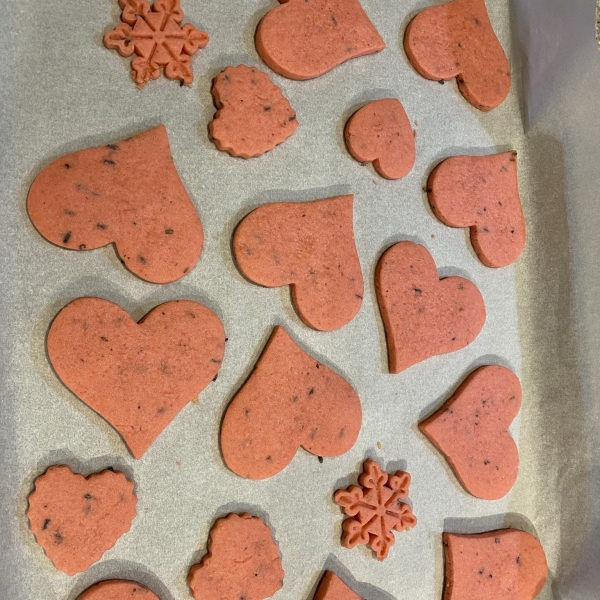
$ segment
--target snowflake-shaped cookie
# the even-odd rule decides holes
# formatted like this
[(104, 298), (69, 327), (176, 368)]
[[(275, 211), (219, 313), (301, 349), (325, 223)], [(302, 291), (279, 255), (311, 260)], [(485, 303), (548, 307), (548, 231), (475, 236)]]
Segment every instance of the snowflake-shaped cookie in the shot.
[(193, 78), (190, 58), (201, 48), (207, 47), (209, 37), (205, 32), (198, 30), (190, 23), (180, 26), (185, 14), (180, 6), (180, 0), (156, 0), (152, 6), (145, 0), (118, 0), (122, 10), (121, 23), (113, 30), (107, 32), (104, 37), (104, 43), (107, 48), (117, 50), (122, 57), (129, 57), (136, 54), (131, 64), (133, 79), (141, 89), (148, 81), (159, 78), (163, 67), (165, 76), (170, 79), (179, 79), (182, 84), (191, 85)]
[(417, 520), (409, 505), (401, 501), (408, 497), (411, 475), (399, 470), (393, 475), (385, 474), (374, 460), (368, 459), (363, 466), (363, 471), (358, 480), (360, 486), (351, 486), (346, 489), (337, 490), (334, 495), (335, 502), (343, 508), (345, 513), (350, 517), (343, 522), (342, 546), (353, 548), (359, 544), (369, 545), (379, 561), (386, 558), (389, 550), (395, 541), (392, 530), (401, 531), (415, 527)]

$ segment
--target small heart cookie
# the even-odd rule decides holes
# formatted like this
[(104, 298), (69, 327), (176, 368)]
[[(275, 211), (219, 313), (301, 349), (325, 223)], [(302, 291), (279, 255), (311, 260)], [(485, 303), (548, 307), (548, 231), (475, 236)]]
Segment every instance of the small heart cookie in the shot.
[(358, 57), (379, 52), (385, 48), (385, 43), (369, 19), (358, 0), (279, 0), (281, 5), (268, 12), (258, 25), (255, 40), (257, 52), (265, 63), (275, 72), (291, 79), (304, 80), (318, 77), (346, 61)]
[(404, 48), (411, 64), (424, 78), (441, 81), (457, 78), (459, 90), (468, 102), (482, 111), (488, 111), (500, 105), (508, 95), (511, 85), (511, 72), (507, 57), (492, 27), (484, 0), (453, 0), (444, 4), (424, 9), (411, 21), (406, 30), (404, 40)]
[(52, 323), (47, 338), (48, 357), (59, 378), (73, 393), (110, 423), (121, 435), (134, 456), (139, 459), (155, 439), (171, 422), (183, 407), (201, 392), (213, 379), (220, 369), (224, 352), (225, 336), (222, 323), (214, 313), (199, 303), (184, 300), (165, 303), (155, 308), (136, 323), (126, 311), (114, 303), (98, 298), (87, 297), (75, 300), (62, 309)]
[(259, 156), (279, 145), (293, 134), (298, 125), (296, 114), (289, 102), (283, 95), (279, 87), (272, 83), (267, 74), (253, 67), (242, 65), (236, 67), (229, 66), (216, 76), (213, 82), (212, 92), (217, 112), (213, 120), (209, 124), (209, 135), (219, 150), (228, 152), (230, 155), (248, 158)]
[(486, 320), (486, 313), (483, 298), (477, 287), (470, 281), (461, 277), (438, 278), (436, 266), (432, 257), (424, 246), (406, 241), (396, 244), (383, 253), (377, 265), (375, 283), (379, 306), (385, 327), (389, 358), (390, 373), (398, 373), (432, 356), (456, 351), (467, 346), (478, 336)]
[(485, 156), (454, 156), (440, 163), (429, 176), (427, 191), (429, 202), (436, 216), (444, 223), (453, 227), (469, 227), (471, 243), (481, 262), (490, 267), (504, 267), (516, 261), (524, 249), (526, 241), (526, 228), (517, 181), (517, 153), (512, 151), (507, 153)]
[(121, 536), (128, 531), (136, 512), (137, 499), (133, 492), (134, 485), (122, 472), (107, 470), (85, 477), (75, 473), (66, 465), (51, 467), (36, 479), (34, 491), (29, 495), (29, 506), (27, 513), (31, 530), (49, 558), (57, 568), (71, 576), (86, 570), (101, 558), (105, 551), (113, 547)]
[(451, 398), (433, 415), (419, 424), (419, 428), (445, 457), (459, 481), (468, 492), (481, 499), (494, 500), (504, 497), (514, 485), (518, 474), (519, 456), (517, 447), (508, 429), (521, 408), (522, 392), (519, 379), (513, 372), (503, 366), (484, 366), (470, 374)]
[(414, 133), (407, 115), (400, 101), (394, 98), (388, 98), (371, 102), (354, 113), (347, 123), (344, 132), (346, 145), (350, 154), (359, 162), (372, 162), (375, 169), (382, 176), (389, 179), (400, 179), (409, 173), (414, 165), (416, 152), (415, 147)]
[(41, 235), (54, 244), (72, 250), (92, 250), (113, 243), (122, 262), (132, 273), (149, 282), (164, 284), (180, 279), (194, 267), (201, 255), (203, 244), (203, 229), (196, 210), (181, 181), (173, 161), (165, 126), (161, 126), (118, 143), (80, 151), (59, 158), (44, 169), (33, 182), (27, 198), (27, 210), (32, 222)]
[(344, 326), (354, 318), (361, 307), (364, 291), (362, 273), (353, 233), (353, 195), (348, 195), (314, 202), (281, 202), (265, 205), (253, 211), (240, 222), (233, 236), (233, 253), (239, 269), (250, 280), (266, 287), (291, 286), (292, 300), (300, 318), (309, 326), (320, 331), (330, 331)]
[(283, 586), (284, 573), (277, 545), (273, 539), (271, 529), (259, 518), (246, 513), (231, 514), (216, 521), (210, 532), (207, 553), (198, 564), (192, 566), (188, 575), (188, 584), (195, 600), (263, 600), (272, 596)]
[(300, 446), (315, 455), (329, 457), (342, 455), (352, 448), (358, 436), (362, 421), (361, 403), (356, 392), (346, 380), (302, 350), (292, 339), (283, 327), (276, 326), (250, 377), (238, 392), (228, 407), (221, 426), (221, 448), (225, 463), (235, 473), (248, 479), (265, 479), (278, 473), (290, 463)]
[(523, 531), (512, 529), (503, 529), (480, 534), (466, 535), (443, 533), (445, 563), (444, 600), (532, 600), (543, 590), (548, 574), (548, 568), (544, 551), (539, 541), (531, 535)]
[(121, 580), (106, 580), (92, 586), (78, 596), (77, 600), (161, 600), (151, 590), (135, 581)]

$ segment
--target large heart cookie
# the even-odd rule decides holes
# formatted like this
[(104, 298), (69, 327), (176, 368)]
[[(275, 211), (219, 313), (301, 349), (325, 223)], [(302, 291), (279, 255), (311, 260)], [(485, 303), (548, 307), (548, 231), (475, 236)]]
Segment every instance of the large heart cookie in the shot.
[(316, 455), (329, 457), (342, 455), (352, 448), (358, 436), (362, 420), (361, 404), (356, 392), (346, 380), (302, 350), (282, 327), (278, 326), (274, 330), (250, 377), (236, 395), (227, 409), (221, 428), (221, 448), (225, 462), (230, 469), (240, 476), (251, 479), (265, 479), (278, 473), (290, 463), (300, 446)]
[(375, 169), (382, 176), (389, 179), (400, 179), (409, 173), (414, 165), (416, 152), (414, 134), (407, 115), (400, 101), (394, 98), (387, 98), (369, 103), (354, 113), (347, 123), (344, 132), (346, 145), (351, 155), (359, 162), (372, 162)]
[(212, 92), (217, 112), (213, 120), (209, 124), (209, 133), (217, 148), (234, 156), (249, 158), (262, 155), (284, 141), (293, 134), (298, 125), (296, 114), (289, 102), (283, 95), (279, 87), (272, 83), (267, 74), (253, 67), (241, 65), (237, 67), (229, 66), (216, 76), (213, 83)]
[(229, 515), (216, 521), (210, 532), (207, 553), (198, 564), (192, 566), (188, 575), (188, 583), (195, 600), (263, 600), (272, 596), (283, 586), (284, 573), (277, 545), (273, 539), (271, 529), (258, 517), (254, 517), (247, 513)]
[(98, 298), (80, 298), (67, 305), (54, 319), (47, 337), (48, 356), (58, 376), (70, 390), (111, 424), (121, 435), (135, 457), (141, 457), (154, 440), (174, 418), (178, 412), (211, 382), (219, 370), (224, 352), (225, 337), (222, 323), (214, 313), (201, 304), (190, 301), (173, 301), (158, 306), (137, 323), (117, 304)]
[(77, 600), (161, 600), (151, 590), (135, 581), (121, 580), (105, 580), (94, 585), (78, 596)]
[(509, 492), (517, 478), (519, 462), (518, 448), (507, 429), (520, 410), (522, 395), (520, 381), (513, 372), (503, 366), (484, 366), (470, 374), (451, 398), (434, 414), (418, 425), (420, 429), (446, 458), (464, 488), (478, 498), (490, 500), (500, 499)]
[(507, 57), (492, 27), (484, 0), (453, 0), (442, 5), (426, 8), (411, 21), (405, 32), (404, 47), (410, 61), (416, 70), (427, 79), (443, 81), (457, 77), (459, 90), (470, 104), (481, 110), (488, 111), (500, 105), (508, 95), (511, 85), (511, 72)]
[(339, 328), (351, 321), (360, 309), (364, 291), (362, 273), (353, 233), (353, 195), (348, 195), (330, 199), (298, 203), (282, 202), (265, 205), (251, 212), (237, 227), (233, 237), (233, 251), (238, 266), (243, 274), (252, 281), (267, 287), (291, 285), (292, 300), (301, 319), (316, 330), (329, 331)]
[(161, 126), (118, 143), (80, 151), (61, 157), (49, 165), (37, 176), (30, 189), (27, 201), (27, 210), (36, 229), (50, 242), (70, 250), (91, 250), (113, 243), (124, 265), (137, 276), (147, 281), (164, 284), (179, 279), (192, 269), (199, 259), (203, 245), (203, 231), (199, 217), (180, 179), (173, 160), (165, 127)]
[(377, 264), (375, 283), (379, 306), (385, 327), (389, 358), (390, 373), (398, 373), (432, 356), (456, 351), (470, 344), (480, 332), (486, 320), (486, 313), (483, 298), (477, 287), (467, 279), (454, 276), (439, 280), (434, 260), (425, 247), (408, 241), (395, 244), (384, 253)]
[(518, 189), (516, 151), (486, 156), (454, 156), (440, 163), (430, 175), (427, 189), (429, 202), (436, 216), (445, 224), (455, 227), (469, 227), (472, 245), (480, 260), (488, 267), (504, 267), (516, 261), (524, 249), (526, 238), (525, 222)]
[(443, 534), (445, 569), (444, 600), (532, 600), (540, 593), (546, 582), (548, 570), (545, 554), (540, 542), (533, 536), (523, 531), (511, 529), (505, 529), (472, 535)]
[(57, 568), (71, 576), (86, 570), (101, 558), (105, 551), (113, 547), (119, 538), (128, 531), (136, 512), (137, 499), (133, 492), (134, 484), (121, 472), (106, 470), (86, 477), (73, 473), (67, 465), (51, 467), (35, 480), (35, 489), (29, 496), (29, 506), (27, 513), (31, 530), (49, 558)]
[(350, 59), (378, 52), (385, 48), (385, 43), (369, 19), (358, 0), (280, 0), (282, 5), (271, 10), (259, 23), (255, 39), (257, 51), (266, 64), (277, 73), (291, 79), (304, 80), (318, 77)]

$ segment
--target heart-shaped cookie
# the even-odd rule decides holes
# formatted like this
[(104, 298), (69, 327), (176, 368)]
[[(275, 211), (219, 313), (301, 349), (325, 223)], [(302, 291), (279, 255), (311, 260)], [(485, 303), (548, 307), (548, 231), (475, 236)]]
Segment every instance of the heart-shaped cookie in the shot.
[(385, 43), (369, 19), (358, 0), (279, 0), (281, 5), (268, 12), (259, 23), (255, 38), (256, 48), (263, 61), (275, 72), (291, 79), (304, 80), (318, 77), (350, 59), (379, 52), (385, 48)]
[(385, 327), (389, 358), (389, 369), (391, 373), (398, 373), (432, 356), (456, 351), (468, 345), (478, 336), (486, 320), (486, 313), (483, 298), (477, 287), (470, 280), (455, 276), (439, 280), (434, 260), (425, 247), (405, 240), (396, 244), (384, 252), (377, 265), (375, 283), (379, 306)]
[(345, 129), (345, 140), (349, 153), (359, 162), (372, 162), (375, 169), (382, 176), (389, 179), (400, 179), (409, 173), (414, 165), (416, 152), (415, 147), (414, 134), (407, 115), (400, 101), (394, 98), (387, 98), (369, 103), (354, 113), (347, 123)]
[(136, 323), (126, 311), (114, 303), (98, 298), (85, 297), (75, 300), (62, 309), (54, 319), (47, 337), (48, 356), (58, 376), (70, 390), (111, 424), (121, 435), (134, 456), (139, 459), (155, 439), (169, 424), (184, 406), (205, 388), (219, 371), (224, 352), (225, 336), (222, 323), (214, 313), (199, 303), (184, 300), (165, 303), (155, 308)]
[(277, 545), (273, 539), (271, 529), (258, 517), (254, 517), (247, 513), (229, 515), (216, 521), (210, 532), (207, 553), (198, 564), (192, 566), (188, 575), (188, 583), (195, 600), (263, 600), (272, 596), (283, 586), (284, 573)]
[(265, 479), (278, 473), (290, 463), (300, 446), (315, 455), (328, 457), (341, 455), (351, 449), (357, 439), (362, 421), (362, 410), (358, 395), (346, 380), (302, 350), (292, 339), (283, 327), (276, 326), (251, 375), (227, 408), (221, 427), (221, 447), (225, 463), (235, 473), (248, 479)]
[(433, 415), (419, 424), (419, 428), (445, 457), (460, 482), (468, 492), (481, 499), (493, 500), (503, 498), (514, 485), (518, 474), (519, 456), (517, 447), (508, 429), (521, 408), (522, 392), (519, 379), (513, 372), (503, 366), (484, 366), (470, 374), (451, 398)]
[(543, 588), (547, 579), (548, 569), (544, 551), (539, 541), (531, 535), (523, 531), (512, 529), (503, 529), (480, 534), (464, 535), (443, 533), (445, 564), (444, 600), (533, 600)]
[(272, 83), (268, 75), (253, 67), (242, 65), (236, 67), (229, 66), (216, 76), (213, 82), (212, 92), (217, 112), (213, 120), (209, 124), (209, 135), (219, 150), (227, 152), (233, 156), (248, 158), (259, 156), (279, 145), (293, 134), (298, 125), (296, 114), (289, 102), (283, 95), (279, 87)]
[(161, 600), (151, 590), (135, 581), (121, 580), (105, 580), (96, 584), (89, 588), (80, 595), (77, 600)]
[(301, 319), (309, 326), (322, 331), (329, 331), (342, 327), (352, 320), (361, 307), (364, 290), (362, 274), (353, 232), (353, 195), (349, 195), (313, 202), (281, 202), (265, 205), (254, 210), (240, 222), (233, 236), (233, 253), (238, 266), (245, 277), (254, 282), (267, 287), (291, 285), (292, 300)]
[(192, 269), (199, 259), (203, 245), (203, 231), (199, 217), (180, 179), (173, 161), (165, 126), (158, 127), (118, 143), (80, 151), (59, 158), (44, 169), (33, 182), (27, 200), (27, 210), (34, 225), (43, 237), (54, 244), (72, 250), (91, 250), (113, 243), (124, 265), (137, 276), (152, 283), (168, 283), (179, 279)]
[(107, 470), (85, 477), (75, 473), (66, 465), (51, 467), (36, 479), (34, 491), (29, 495), (29, 506), (27, 512), (31, 530), (49, 558), (57, 568), (71, 576), (86, 570), (101, 558), (105, 551), (113, 547), (121, 536), (128, 531), (136, 512), (137, 499), (133, 492), (134, 485), (122, 472)]
[(457, 78), (459, 90), (468, 102), (482, 111), (488, 111), (500, 105), (508, 95), (511, 85), (511, 72), (507, 57), (492, 27), (484, 0), (452, 0), (444, 4), (427, 8), (419, 13), (410, 23), (405, 32), (404, 47), (411, 64), (424, 78), (441, 81)]
[(513, 151), (500, 154), (485, 156), (454, 156), (440, 163), (430, 175), (427, 188), (428, 198), (433, 211), (442, 222), (453, 227), (469, 227), (472, 245), (480, 260), (488, 267), (504, 267), (516, 261), (524, 249), (526, 241), (526, 227), (518, 188), (517, 169), (517, 153)]

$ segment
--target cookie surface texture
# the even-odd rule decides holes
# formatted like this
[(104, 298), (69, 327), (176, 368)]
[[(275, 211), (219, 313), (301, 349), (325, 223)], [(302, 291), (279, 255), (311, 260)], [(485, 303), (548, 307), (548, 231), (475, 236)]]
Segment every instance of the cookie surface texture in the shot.
[(394, 531), (400, 532), (416, 527), (417, 519), (409, 505), (401, 500), (408, 499), (411, 474), (401, 471), (391, 474), (386, 474), (375, 460), (367, 459), (363, 465), (363, 472), (358, 479), (359, 485), (337, 490), (334, 495), (334, 500), (350, 518), (344, 520), (342, 527), (343, 532), (341, 542), (344, 547), (351, 549), (360, 544), (368, 545), (373, 551), (377, 559), (381, 561), (387, 558), (389, 550), (395, 543)]
[(483, 298), (475, 284), (465, 278), (454, 276), (439, 280), (436, 266), (431, 255), (424, 246), (405, 241), (396, 244), (384, 252), (378, 263), (375, 276), (375, 285), (380, 309), (385, 328), (390, 372), (398, 373), (432, 356), (453, 352), (466, 347), (478, 336), (486, 320), (486, 313)]
[(466, 535), (443, 533), (445, 564), (444, 600), (532, 600), (540, 593), (546, 582), (548, 570), (545, 554), (540, 542), (530, 534), (516, 529), (505, 529), (478, 534)]
[(449, 158), (438, 165), (430, 175), (427, 188), (429, 202), (437, 218), (451, 227), (469, 227), (472, 246), (483, 264), (490, 267), (504, 267), (516, 261), (524, 249), (526, 241), (526, 228), (518, 186), (517, 171), (517, 153), (513, 151), (507, 153), (485, 156), (458, 156)]
[(323, 576), (312, 600), (362, 600), (360, 596), (353, 592), (336, 574), (331, 571), (326, 571)]
[(260, 21), (255, 35), (256, 48), (263, 61), (275, 72), (291, 79), (302, 80), (310, 79), (320, 76), (346, 61), (358, 57), (379, 52), (385, 48), (385, 43), (366, 14), (358, 0), (280, 0), (281, 5), (273, 9)]
[(122, 10), (121, 23), (113, 30), (107, 32), (104, 37), (104, 45), (109, 49), (115, 49), (123, 57), (137, 56), (131, 61), (131, 76), (141, 90), (148, 81), (159, 78), (162, 69), (166, 78), (179, 80), (183, 84), (190, 86), (194, 79), (191, 57), (208, 44), (209, 38), (206, 32), (198, 30), (190, 23), (182, 24), (184, 13), (180, 5), (180, 0), (155, 0), (151, 6), (147, 0), (119, 0), (119, 5)]
[(248, 158), (259, 156), (279, 145), (293, 134), (298, 125), (296, 114), (289, 102), (283, 95), (280, 89), (269, 79), (268, 75), (253, 67), (241, 65), (237, 67), (229, 66), (216, 76), (213, 83), (212, 92), (217, 112), (209, 125), (209, 135), (219, 150), (227, 152), (233, 156)]
[(251, 375), (233, 399), (225, 414), (221, 429), (221, 447), (225, 463), (235, 473), (248, 479), (265, 479), (278, 473), (290, 463), (301, 446), (311, 453), (323, 457), (339, 456), (351, 449), (358, 436), (362, 421), (361, 403), (356, 392), (345, 379), (309, 355), (296, 344), (282, 326), (277, 326), (274, 330)]
[(444, 4), (423, 9), (410, 23), (405, 32), (404, 47), (411, 64), (423, 77), (433, 80), (444, 81), (456, 78), (460, 92), (470, 104), (483, 111), (488, 111), (500, 105), (508, 95), (511, 85), (511, 71), (507, 57), (492, 27), (484, 0), (453, 0)]
[(75, 473), (66, 465), (51, 467), (35, 480), (35, 489), (28, 497), (29, 505), (27, 512), (31, 530), (36, 539), (56, 568), (72, 576), (87, 569), (94, 563), (100, 560), (104, 552), (112, 548), (120, 537), (130, 529), (131, 522), (136, 515), (137, 498), (134, 494), (134, 484), (121, 472), (107, 470), (85, 477)]
[(504, 497), (514, 485), (518, 474), (519, 456), (517, 447), (508, 429), (521, 407), (522, 391), (519, 379), (513, 372), (503, 366), (484, 366), (470, 374), (455, 393), (442, 407), (426, 420), (419, 424), (419, 428), (444, 456), (462, 485), (468, 492), (481, 499), (494, 500)]
[(350, 154), (359, 162), (372, 162), (375, 169), (381, 176), (390, 179), (399, 179), (407, 175), (413, 167), (416, 155), (414, 134), (408, 116), (399, 100), (392, 98), (387, 98), (372, 102), (358, 110), (347, 122), (344, 133), (346, 145)]
[(202, 251), (204, 237), (200, 219), (180, 179), (173, 160), (165, 127), (161, 126), (123, 141), (69, 154), (54, 161), (37, 176), (30, 189), (27, 200), (27, 210), (34, 225), (41, 235), (54, 244), (72, 250), (91, 250), (113, 243), (124, 266), (140, 278), (153, 283), (169, 283), (182, 277), (196, 265)]
[(240, 222), (233, 235), (233, 253), (239, 269), (246, 278), (255, 283), (268, 287), (290, 285), (293, 304), (304, 323), (317, 330), (328, 331), (340, 328), (350, 322), (360, 310), (364, 292), (362, 272), (354, 238), (353, 221), (353, 195), (349, 195), (311, 202), (280, 202), (264, 205), (254, 210)]
[(156, 307), (136, 323), (126, 311), (114, 303), (98, 298), (89, 297), (75, 300), (62, 309), (51, 325), (47, 339), (48, 357), (59, 378), (73, 393), (110, 423), (121, 435), (134, 456), (140, 458), (156, 438), (185, 406), (211, 382), (219, 370), (224, 354), (225, 336), (222, 323), (214, 313), (201, 304), (187, 300), (169, 302)]
[(160, 600), (159, 597), (146, 587), (134, 581), (120, 580), (105, 580), (89, 588), (80, 595), (77, 600)]
[(199, 564), (192, 566), (188, 575), (188, 583), (195, 600), (263, 600), (272, 596), (283, 586), (284, 573), (277, 545), (273, 539), (271, 529), (258, 517), (254, 517), (246, 513), (229, 515), (216, 521), (209, 534), (208, 551)]

